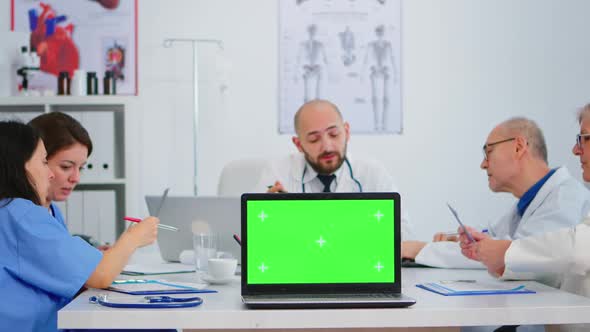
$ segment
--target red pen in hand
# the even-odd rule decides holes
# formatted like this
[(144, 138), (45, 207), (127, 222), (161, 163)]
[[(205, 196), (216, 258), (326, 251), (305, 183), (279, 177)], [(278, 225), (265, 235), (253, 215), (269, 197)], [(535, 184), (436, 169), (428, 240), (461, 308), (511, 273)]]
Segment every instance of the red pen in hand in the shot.
[[(178, 228), (173, 226), (162, 224), (158, 224), (157, 227), (163, 229), (171, 231), (178, 231)], [(127, 217), (124, 217), (124, 220), (138, 223), (142, 221), (142, 219), (130, 217), (125, 216)]]

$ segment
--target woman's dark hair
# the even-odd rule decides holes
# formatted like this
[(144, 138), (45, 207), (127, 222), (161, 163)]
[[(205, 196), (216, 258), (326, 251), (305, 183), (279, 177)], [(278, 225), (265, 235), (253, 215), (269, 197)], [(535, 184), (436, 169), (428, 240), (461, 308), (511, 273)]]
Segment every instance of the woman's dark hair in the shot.
[(49, 159), (56, 153), (77, 143), (84, 145), (88, 150), (89, 157), (93, 149), (92, 142), (86, 129), (75, 119), (69, 115), (59, 112), (50, 112), (38, 116), (29, 122), (29, 125), (38, 130), (44, 142), (47, 152), (47, 158)]
[(31, 159), (40, 141), (40, 137), (36, 130), (30, 126), (14, 121), (0, 121), (0, 200), (8, 199), (7, 205), (13, 198), (21, 198), (29, 200), (38, 205), (41, 205), (41, 201), (25, 168), (25, 164)]

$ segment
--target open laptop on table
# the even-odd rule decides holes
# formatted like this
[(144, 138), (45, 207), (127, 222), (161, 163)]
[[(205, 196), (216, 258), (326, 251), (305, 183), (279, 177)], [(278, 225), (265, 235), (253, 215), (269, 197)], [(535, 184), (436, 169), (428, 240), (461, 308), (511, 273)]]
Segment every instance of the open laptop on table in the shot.
[(334, 307), (403, 307), (413, 305), (416, 301), (401, 294), (400, 225), (400, 196), (396, 193), (316, 193), (312, 194), (243, 194), (241, 200), (242, 266), (242, 300), (248, 306), (254, 308), (311, 308)]
[[(240, 226), (240, 197), (210, 197), (188, 196), (168, 196), (159, 212), (159, 218), (162, 224), (170, 225), (179, 228), (179, 232), (173, 232), (162, 230), (158, 231), (158, 244), (162, 258), (167, 261), (178, 262), (180, 253), (184, 250), (193, 250), (192, 227), (192, 221), (206, 222), (211, 231), (219, 235), (218, 250), (231, 253), (240, 262), (240, 247), (233, 238), (233, 234), (239, 234)], [(145, 196), (146, 201), (150, 215), (155, 214), (160, 204), (162, 196)]]

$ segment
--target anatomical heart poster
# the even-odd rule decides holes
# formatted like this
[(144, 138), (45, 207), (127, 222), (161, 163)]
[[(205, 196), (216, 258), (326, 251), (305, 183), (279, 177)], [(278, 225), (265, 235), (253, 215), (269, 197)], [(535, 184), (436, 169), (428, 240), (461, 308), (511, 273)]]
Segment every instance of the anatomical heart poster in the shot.
[(40, 69), (30, 72), (28, 86), (33, 89), (57, 91), (59, 73), (67, 72), (71, 79), (76, 73), (82, 76), (85, 83), (87, 73), (95, 72), (99, 83), (98, 93), (102, 94), (102, 82), (107, 71), (116, 79), (116, 94), (137, 94), (137, 31), (137, 0), (12, 0), (11, 26), (13, 30), (30, 33), (28, 49), (35, 49), (40, 58)]

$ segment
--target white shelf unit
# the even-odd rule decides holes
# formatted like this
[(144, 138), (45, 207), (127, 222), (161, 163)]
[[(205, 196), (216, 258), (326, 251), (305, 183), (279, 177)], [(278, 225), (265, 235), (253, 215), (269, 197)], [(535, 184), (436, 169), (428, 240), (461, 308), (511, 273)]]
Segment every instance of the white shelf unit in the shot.
[[(126, 199), (127, 191), (125, 148), (126, 144), (125, 123), (125, 110), (129, 108), (135, 97), (107, 96), (54, 96), (50, 97), (10, 97), (0, 98), (0, 120), (15, 119), (26, 122), (43, 113), (58, 111), (73, 115), (89, 131), (94, 148), (80, 182), (67, 202), (58, 204), (62, 210), (70, 232), (92, 236), (97, 242), (114, 242), (124, 230), (125, 224), (123, 218), (127, 209)], [(105, 163), (104, 158), (110, 161)]]

